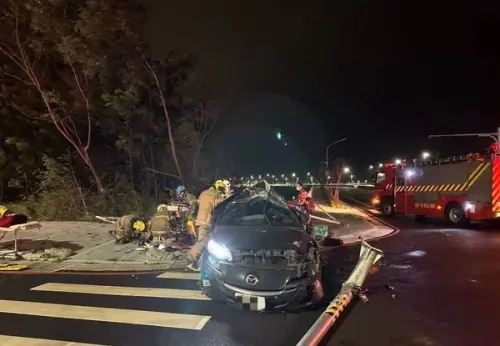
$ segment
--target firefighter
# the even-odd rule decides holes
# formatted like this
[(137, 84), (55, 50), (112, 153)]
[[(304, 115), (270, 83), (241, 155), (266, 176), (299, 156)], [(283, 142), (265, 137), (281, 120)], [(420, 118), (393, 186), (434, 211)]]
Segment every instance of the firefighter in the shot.
[(226, 199), (230, 197), (231, 193), (231, 183), (227, 180), (222, 180), (222, 181), (224, 185), (223, 199)]
[(168, 239), (168, 234), (170, 230), (170, 218), (168, 209), (168, 205), (163, 204), (158, 205), (156, 213), (152, 216), (148, 222), (147, 227), (148, 232), (146, 237), (145, 237), (144, 241), (157, 241), (159, 242), (163, 239), (165, 246), (171, 245), (172, 239)]
[(197, 236), (197, 241), (191, 249), (188, 258), (189, 263), (188, 268), (194, 271), (200, 271), (199, 264), (199, 260), (205, 247), (208, 234), (210, 227), (212, 214), (216, 206), (223, 201), (223, 195), (226, 190), (226, 186), (222, 180), (217, 180), (213, 185), (213, 186), (201, 193), (198, 200), (198, 211), (196, 220)]
[(123, 244), (128, 243), (131, 239), (135, 237), (135, 233), (137, 232), (139, 233), (144, 231), (146, 227), (145, 222), (135, 215), (131, 214), (127, 215), (121, 217), (116, 223), (116, 227), (112, 234), (116, 240), (116, 244)]
[(186, 223), (187, 231), (192, 238), (196, 238), (195, 224), (195, 220), (198, 209), (198, 201), (194, 194), (188, 192), (184, 186), (182, 184), (176, 188), (177, 199), (181, 202), (189, 206), (189, 210), (185, 214), (181, 215)]

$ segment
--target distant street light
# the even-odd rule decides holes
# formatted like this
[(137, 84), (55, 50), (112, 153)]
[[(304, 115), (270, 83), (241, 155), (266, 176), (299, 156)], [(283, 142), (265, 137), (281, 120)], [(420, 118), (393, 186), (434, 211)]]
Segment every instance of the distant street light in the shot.
[(350, 172), (350, 168), (346, 167), (343, 169), (344, 174), (345, 173), (349, 173)]
[(382, 168), (383, 166), (382, 162), (381, 164), (380, 162), (378, 165), (379, 168)]
[(253, 181), (254, 178), (252, 174), (250, 177), (250, 179), (252, 179)]
[(283, 174), (280, 176), (283, 178), (286, 176)]
[(371, 170), (375, 167), (372, 165), (370, 165), (369, 168)]
[(267, 177), (271, 176), (269, 175), (271, 174), (266, 174)]
[(282, 135), (281, 132), (277, 132), (276, 135), (277, 139), (280, 140), (282, 139)]
[(289, 178), (285, 177), (285, 181), (289, 180), (287, 179)]
[(275, 175), (272, 175), (272, 178), (275, 178)]
[(310, 172), (307, 172), (307, 176), (310, 176)]
[(297, 175), (294, 173), (292, 173), (292, 177), (295, 177)]
[(399, 159), (397, 159), (394, 161), (396, 165), (402, 164), (400, 163), (403, 162)]
[(422, 159), (426, 160), (427, 159), (431, 156), (429, 152), (422, 152)]
[(354, 177), (354, 175), (350, 175), (350, 176), (351, 181)]
[(333, 145), (346, 140), (347, 138), (345, 137), (329, 144), (326, 148), (325, 159), (326, 169), (330, 168), (329, 167), (328, 162), (329, 158), (328, 151), (329, 153), (329, 148)]
[(259, 173), (258, 178), (261, 179), (261, 175)]

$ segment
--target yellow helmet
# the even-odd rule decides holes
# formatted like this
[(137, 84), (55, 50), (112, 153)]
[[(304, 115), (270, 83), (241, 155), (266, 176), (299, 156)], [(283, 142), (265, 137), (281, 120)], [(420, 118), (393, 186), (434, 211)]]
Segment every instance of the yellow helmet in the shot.
[(168, 210), (168, 206), (165, 204), (161, 204), (157, 206), (157, 212), (163, 211), (164, 210)]
[(4, 215), (8, 210), (8, 208), (6, 206), (2, 205), (0, 205), (0, 217), (4, 216)]
[(218, 180), (214, 183), (213, 187), (217, 190), (221, 192), (224, 192), (226, 188), (226, 186), (222, 180)]
[(132, 226), (135, 231), (141, 232), (145, 230), (146, 226), (144, 222), (145, 221), (140, 220), (136, 220), (133, 224), (133, 226)]

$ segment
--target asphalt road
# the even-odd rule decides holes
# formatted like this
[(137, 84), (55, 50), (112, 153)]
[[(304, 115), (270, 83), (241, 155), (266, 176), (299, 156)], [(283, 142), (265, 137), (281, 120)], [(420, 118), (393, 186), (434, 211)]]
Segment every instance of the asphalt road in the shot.
[[(102, 345), (177, 345), (240, 346), (266, 345), (287, 346), (295, 345), (324, 309), (296, 313), (258, 313), (243, 311), (203, 299), (192, 277), (170, 278), (158, 277), (159, 273), (139, 275), (0, 275), (0, 346), (20, 345), (27, 346), (36, 345), (31, 339), (14, 339), (7, 336), (50, 340), (44, 346), (60, 346), (55, 340)], [(357, 301), (328, 337), (322, 345), (366, 346), (417, 346), (448, 345), (452, 346), (497, 345), (496, 329), (500, 318), (496, 316), (500, 303), (500, 291), (497, 286), (500, 260), (500, 232), (479, 227), (466, 230), (448, 229), (438, 224), (416, 224), (408, 217), (388, 221), (401, 229), (399, 235), (378, 241), (374, 245), (384, 250), (386, 255), (381, 272), (369, 278), (366, 286), (369, 302)], [(324, 274), (327, 294), (333, 296), (357, 260), (358, 247), (346, 247), (329, 251), (324, 255), (327, 262)], [(370, 209), (361, 203), (369, 201), (369, 192), (353, 189), (342, 190), (344, 198), (359, 207)]]

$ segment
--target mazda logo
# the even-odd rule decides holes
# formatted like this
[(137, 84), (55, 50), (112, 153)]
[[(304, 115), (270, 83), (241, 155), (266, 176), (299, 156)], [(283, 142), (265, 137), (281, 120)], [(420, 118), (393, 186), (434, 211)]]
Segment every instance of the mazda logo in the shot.
[(254, 275), (250, 274), (246, 276), (245, 281), (248, 285), (252, 285), (252, 286), (256, 285), (259, 281), (259, 279)]

